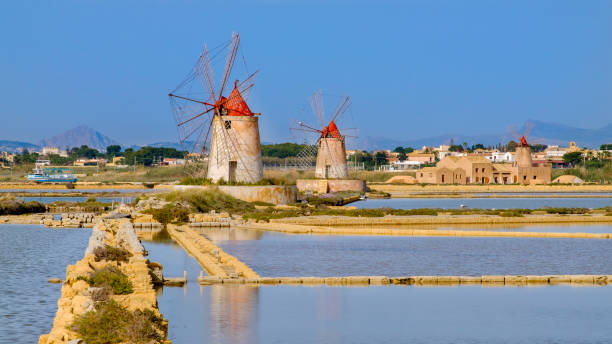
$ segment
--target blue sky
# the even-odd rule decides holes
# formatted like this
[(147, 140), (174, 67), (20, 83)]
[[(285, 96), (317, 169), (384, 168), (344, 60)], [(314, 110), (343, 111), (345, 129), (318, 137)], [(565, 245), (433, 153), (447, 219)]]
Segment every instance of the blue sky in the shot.
[(3, 1), (0, 7), (0, 120), (0, 139), (35, 141), (83, 123), (126, 145), (178, 140), (167, 96), (193, 65), (204, 43), (214, 46), (228, 39), (233, 30), (241, 33), (243, 51), (250, 68), (261, 70), (249, 101), (252, 111), (264, 113), (259, 123), (263, 141), (283, 141), (291, 137), (288, 128), (316, 88), (335, 94), (347, 93), (353, 98), (352, 125), (360, 127), (362, 136), (380, 136), (399, 139), (424, 137), (450, 133), (479, 134), (503, 132), (509, 124), (519, 124), (530, 118), (595, 129), (612, 122), (612, 1), (253, 1), (233, 2), (211, 1)]

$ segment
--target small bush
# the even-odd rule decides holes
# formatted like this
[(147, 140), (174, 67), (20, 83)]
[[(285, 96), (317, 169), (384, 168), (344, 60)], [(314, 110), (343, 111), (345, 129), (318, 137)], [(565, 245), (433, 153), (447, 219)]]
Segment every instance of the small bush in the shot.
[(517, 211), (503, 211), (499, 213), (499, 216), (504, 217), (524, 217), (522, 216), (524, 215)]
[(563, 207), (555, 208), (551, 207), (549, 208), (544, 208), (545, 211), (550, 214), (585, 214), (591, 211), (587, 208), (561, 208)]
[(109, 245), (105, 245), (102, 247), (97, 247), (94, 249), (95, 261), (105, 260), (108, 261), (127, 262), (132, 255), (131, 253), (126, 250), (122, 248), (114, 247)]
[(114, 294), (119, 295), (129, 294), (133, 292), (133, 287), (127, 276), (122, 272), (116, 268), (111, 266), (107, 266), (94, 272), (90, 277), (81, 276), (77, 277), (77, 280), (85, 280), (90, 286), (97, 287), (110, 287)]
[(155, 220), (165, 226), (169, 223), (174, 223), (172, 222), (180, 223), (189, 221), (189, 217), (190, 209), (181, 205), (167, 204), (163, 208), (157, 209), (148, 209), (142, 212), (146, 214), (151, 214)]
[(156, 316), (153, 311), (146, 309), (143, 311), (138, 310), (131, 312), (114, 301), (110, 300), (105, 302), (96, 303), (95, 310), (89, 311), (81, 315), (77, 316), (73, 323), (69, 326), (70, 330), (77, 332), (86, 343), (90, 344), (127, 343), (162, 343), (163, 339), (160, 333), (165, 333), (167, 330), (163, 324), (162, 319)]

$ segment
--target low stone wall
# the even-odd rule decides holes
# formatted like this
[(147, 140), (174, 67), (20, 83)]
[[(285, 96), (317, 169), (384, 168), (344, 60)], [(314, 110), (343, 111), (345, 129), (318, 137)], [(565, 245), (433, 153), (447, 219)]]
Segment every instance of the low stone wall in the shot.
[(287, 285), (315, 285), (338, 286), (371, 286), (390, 285), (423, 286), (450, 286), (471, 285), (494, 286), (506, 286), (511, 287), (557, 285), (564, 284), (580, 286), (601, 286), (612, 285), (612, 275), (486, 275), (481, 276), (405, 276), (397, 277), (375, 276), (318, 277), (269, 277), (249, 279), (227, 279), (216, 277), (200, 277), (198, 280), (201, 285), (224, 284)]
[(401, 185), (387, 184), (369, 184), (369, 187), (374, 190), (390, 193), (394, 197), (407, 197), (412, 194), (419, 193), (446, 193), (451, 192), (474, 193), (517, 192), (531, 193), (536, 192), (554, 192), (558, 193), (569, 192), (579, 192), (590, 193), (605, 192), (607, 193), (612, 192), (612, 184), (600, 185), (505, 185), (496, 184), (492, 185), (450, 185), (446, 184), (420, 185), (413, 185), (405, 184)]
[[(51, 331), (47, 334), (40, 335), (39, 344), (77, 343), (79, 338), (78, 334), (68, 329), (69, 325), (75, 320), (76, 316), (93, 309), (94, 302), (90, 296), (92, 290), (86, 282), (77, 278), (89, 275), (96, 269), (111, 265), (119, 269), (127, 275), (133, 286), (133, 293), (125, 295), (113, 295), (111, 298), (130, 311), (148, 309), (153, 311), (157, 316), (161, 316), (157, 308), (156, 292), (153, 287), (149, 265), (145, 256), (146, 252), (136, 236), (133, 226), (126, 220), (106, 220), (95, 224), (84, 257), (74, 265), (69, 265), (66, 270), (66, 278), (62, 287), (61, 297), (58, 301), (58, 308)], [(129, 251), (133, 255), (127, 263), (117, 264), (117, 262), (95, 261), (94, 250), (106, 244), (122, 248)]]
[(371, 235), (410, 236), (436, 236), (467, 237), (520, 237), (543, 238), (574, 238), (597, 239), (612, 239), (612, 233), (573, 233), (551, 232), (520, 232), (498, 231), (455, 230), (418, 229), (367, 227), (335, 227), (304, 225), (285, 223), (272, 222), (270, 223), (251, 223), (234, 226), (241, 228), (280, 232), (294, 234), (312, 234), (335, 235)]
[(208, 275), (226, 279), (247, 278), (259, 278), (258, 274), (245, 264), (233, 256), (228, 254), (196, 231), (188, 226), (177, 226), (169, 224), (167, 227), (170, 236), (182, 246), (187, 252), (195, 258)]
[[(95, 222), (99, 220), (99, 217), (92, 213), (68, 213), (56, 214), (46, 213), (44, 214), (10, 215), (4, 216), (0, 216), (0, 223), (11, 224), (42, 224), (48, 227), (77, 228), (89, 228), (93, 227)], [(58, 220), (54, 219), (55, 216)]]
[[(248, 202), (256, 202), (256, 201), (274, 204), (291, 204), (296, 202), (297, 198), (297, 188), (294, 186), (280, 186), (272, 185), (260, 186), (256, 185), (252, 186), (234, 186), (222, 185), (220, 186), (215, 186), (221, 191), (238, 199)], [(201, 189), (209, 188), (209, 186), (174, 185), (173, 189), (182, 191), (186, 190)]]
[(346, 191), (362, 192), (366, 192), (366, 182), (363, 180), (335, 179), (298, 179), (296, 182), (297, 189), (301, 192), (307, 191), (319, 193), (330, 193)]
[(378, 226), (405, 225), (472, 224), (544, 224), (567, 223), (612, 223), (612, 216), (607, 216), (600, 214), (592, 215), (527, 215), (520, 217), (505, 217), (494, 215), (469, 215), (405, 216), (363, 217), (337, 216), (307, 216), (277, 219), (271, 219), (270, 223), (324, 226)]

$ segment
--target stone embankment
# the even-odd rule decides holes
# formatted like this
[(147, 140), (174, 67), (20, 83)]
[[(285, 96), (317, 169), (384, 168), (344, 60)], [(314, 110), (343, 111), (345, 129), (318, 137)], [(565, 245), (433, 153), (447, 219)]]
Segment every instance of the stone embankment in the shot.
[[(562, 193), (566, 192), (579, 193), (612, 193), (612, 184), (598, 185), (502, 185), (457, 185), (441, 184), (437, 185), (399, 184), (369, 184), (370, 189), (389, 193), (393, 197), (411, 197), (416, 194), (433, 193), (431, 194), (456, 193), (506, 193), (510, 192), (515, 193)], [(439, 197), (439, 195), (432, 195), (432, 197)]]
[(167, 227), (168, 232), (172, 238), (180, 244), (188, 253), (194, 257), (209, 276), (214, 276), (225, 279), (254, 278), (259, 278), (258, 274), (245, 264), (234, 257), (225, 252), (202, 235), (196, 230), (187, 226), (177, 226), (169, 224)]
[(70, 213), (54, 214), (46, 213), (44, 214), (14, 215), (0, 216), (0, 223), (9, 224), (42, 224), (48, 227), (59, 228), (91, 228), (100, 218), (93, 213)]
[(600, 239), (612, 239), (612, 233), (582, 233), (560, 232), (533, 232), (511, 231), (457, 230), (417, 229), (395, 228), (367, 227), (363, 226), (349, 227), (331, 227), (308, 225), (301, 225), (289, 223), (275, 222), (269, 223), (250, 223), (242, 225), (235, 225), (234, 228), (254, 229), (292, 234), (311, 234), (334, 235), (367, 235), (412, 236), (439, 236), (462, 237), (519, 237), (542, 238), (577, 238)]
[[(78, 334), (69, 329), (76, 317), (88, 311), (93, 310), (96, 302), (93, 298), (98, 288), (91, 287), (82, 277), (89, 276), (96, 270), (111, 266), (126, 274), (133, 288), (131, 293), (123, 295), (111, 295), (112, 299), (120, 305), (130, 311), (149, 309), (157, 316), (162, 317), (157, 308), (156, 293), (154, 289), (152, 277), (154, 267), (160, 268), (158, 263), (149, 263), (146, 257), (146, 251), (136, 236), (133, 226), (128, 220), (105, 220), (97, 222), (92, 231), (89, 242), (83, 258), (74, 265), (68, 265), (66, 272), (66, 278), (62, 287), (61, 297), (58, 301), (58, 309), (50, 333), (39, 336), (39, 344), (73, 343), (80, 342)], [(132, 254), (126, 262), (97, 260), (94, 253), (98, 247), (103, 249), (106, 245), (122, 249)], [(161, 334), (165, 338), (166, 332)]]
[(354, 286), (405, 285), (410, 286), (450, 286), (471, 285), (494, 286), (507, 286), (511, 287), (557, 285), (564, 284), (578, 286), (603, 286), (612, 285), (612, 275), (487, 275), (482, 276), (407, 276), (397, 277), (375, 276), (318, 277), (274, 277), (252, 278), (229, 279), (212, 276), (199, 277), (198, 281), (202, 285), (222, 284), (279, 285), (299, 285)]
[(387, 226), (434, 225), (473, 224), (555, 224), (582, 223), (612, 223), (612, 216), (605, 216), (604, 214), (572, 215), (562, 215), (553, 214), (549, 215), (529, 215), (514, 217), (506, 217), (495, 215), (445, 215), (431, 216), (427, 215), (409, 216), (396, 216), (390, 215), (382, 217), (362, 217), (340, 216), (307, 216), (276, 219), (271, 219), (269, 223), (321, 226)]

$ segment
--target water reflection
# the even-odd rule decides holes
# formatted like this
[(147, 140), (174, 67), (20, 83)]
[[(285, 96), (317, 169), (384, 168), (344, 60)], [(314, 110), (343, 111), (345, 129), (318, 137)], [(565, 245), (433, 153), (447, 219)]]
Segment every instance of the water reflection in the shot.
[[(612, 253), (609, 240), (550, 238), (444, 237), (357, 236), (334, 236), (299, 234), (290, 235), (273, 232), (259, 232), (255, 240), (226, 240), (239, 235), (230, 233), (224, 237), (215, 230), (201, 229), (203, 233), (227, 252), (241, 260), (262, 276), (330, 276), (375, 275), (401, 276), (406, 275), (453, 275), (514, 274), (518, 275), (533, 274), (612, 274)], [(612, 225), (595, 227), (604, 232), (612, 232)], [(238, 237), (247, 238), (247, 232)], [(222, 229), (229, 232), (237, 230)]]
[(86, 247), (91, 230), (83, 228), (77, 229), (51, 229), (38, 225), (0, 225), (0, 275), (2, 279), (0, 286), (0, 343), (37, 343), (39, 335), (49, 331), (53, 323), (53, 319), (57, 310), (57, 301), (61, 294), (61, 284), (47, 284), (47, 279), (53, 277), (64, 278), (67, 264), (73, 264), (81, 258)]
[(233, 285), (199, 286), (195, 280), (201, 268), (181, 247), (170, 243), (144, 242), (151, 258), (164, 264), (164, 273), (169, 276), (180, 276), (185, 269), (188, 273), (188, 282), (185, 288), (165, 288), (157, 295), (160, 310), (169, 321), (169, 337), (175, 344), (190, 343), (430, 343), (577, 343), (607, 342), (612, 336), (611, 319), (612, 287), (588, 287), (576, 288), (568, 286), (537, 288), (483, 288), (479, 286), (424, 288), (397, 286), (357, 288), (350, 287), (262, 286)]

